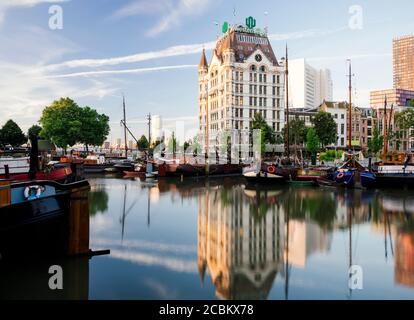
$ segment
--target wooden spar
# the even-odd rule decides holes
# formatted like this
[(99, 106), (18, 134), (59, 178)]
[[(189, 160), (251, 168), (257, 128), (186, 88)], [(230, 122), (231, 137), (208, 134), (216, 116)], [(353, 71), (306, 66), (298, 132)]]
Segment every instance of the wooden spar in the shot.
[(285, 68), (285, 72), (286, 92), (286, 134), (287, 138), (286, 139), (286, 152), (288, 159), (290, 156), (290, 145), (289, 126), (289, 78), (288, 59), (288, 48), (286, 43), (286, 53)]
[(388, 147), (388, 137), (387, 122), (388, 124), (387, 117), (387, 96), (385, 96), (384, 105), (384, 114), (383, 118), (384, 122), (384, 138), (383, 155), (383, 159), (384, 163), (387, 159)]
[(349, 60), (349, 107), (349, 115), (348, 134), (348, 147), (350, 153), (352, 149), (352, 69), (351, 60)]
[(124, 132), (125, 150), (125, 158), (129, 157), (128, 156), (128, 151), (127, 136), (127, 132), (126, 115), (125, 97), (124, 95), (123, 98), (123, 116)]
[[(393, 114), (394, 106), (392, 103), (390, 113), (388, 121), (388, 128), (387, 133), (389, 136), (389, 132), (391, 129), (391, 125)], [(388, 136), (387, 139), (388, 140), (389, 140)], [(388, 148), (387, 146), (387, 150), (388, 152)]]

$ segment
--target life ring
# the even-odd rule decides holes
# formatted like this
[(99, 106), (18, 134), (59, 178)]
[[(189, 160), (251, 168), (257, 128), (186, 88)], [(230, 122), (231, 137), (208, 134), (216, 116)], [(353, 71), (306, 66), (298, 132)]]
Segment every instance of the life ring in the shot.
[[(45, 191), (44, 187), (37, 185), (32, 185), (34, 186), (29, 186), (24, 189), (24, 196), (26, 200), (32, 200), (40, 198), (41, 194)], [(33, 195), (32, 191), (36, 192)]]
[(341, 172), (337, 175), (337, 179), (341, 179), (345, 177), (343, 176), (345, 176), (343, 172)]
[(268, 166), (267, 171), (269, 172), (267, 173), (273, 174), (277, 171), (276, 170), (274, 166)]

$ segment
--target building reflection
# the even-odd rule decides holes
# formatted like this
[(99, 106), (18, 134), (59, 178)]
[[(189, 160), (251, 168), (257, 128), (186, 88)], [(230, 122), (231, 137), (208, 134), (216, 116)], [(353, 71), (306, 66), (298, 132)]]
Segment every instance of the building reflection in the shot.
[[(392, 193), (381, 194), (381, 204), (383, 219), (379, 219), (380, 223), (384, 229), (384, 235), (393, 250), (392, 242), (395, 242), (395, 257), (394, 255), (395, 264), (394, 275), (395, 283), (408, 287), (414, 288), (414, 207), (414, 197), (403, 193), (398, 194)], [(387, 248), (385, 253), (388, 254)]]
[(275, 280), (279, 275), (285, 283), (285, 294), (288, 295), (288, 282), (290, 266), (305, 267), (307, 258), (312, 254), (329, 250), (331, 241), (329, 225), (333, 225), (333, 221), (312, 221), (309, 217), (319, 217), (322, 206), (318, 206), (320, 194), (311, 193), (307, 190), (271, 189), (248, 189), (241, 185), (236, 185), (230, 188), (218, 187), (208, 188), (205, 193), (199, 195), (198, 230), (198, 266), (201, 279), (203, 283), (207, 271), (216, 289), (216, 297), (223, 299), (266, 299)]
[[(292, 275), (292, 268), (305, 269), (310, 256), (330, 252), (334, 231), (347, 232), (345, 253), (347, 260), (346, 268), (353, 264), (358, 254), (358, 226), (369, 225), (384, 237), (384, 258), (394, 260), (395, 276), (395, 283), (414, 288), (414, 198), (405, 192), (382, 192), (355, 190), (333, 190), (298, 187), (249, 188), (244, 186), (244, 181), (235, 179), (217, 180), (208, 180), (203, 179), (195, 181), (158, 182), (160, 193), (169, 193), (172, 198), (198, 198), (198, 252), (197, 261), (201, 282), (212, 281), (215, 287), (217, 297), (223, 299), (266, 299), (276, 279), (284, 283), (285, 297), (289, 297), (289, 282)], [(346, 282), (343, 288), (348, 289)]]

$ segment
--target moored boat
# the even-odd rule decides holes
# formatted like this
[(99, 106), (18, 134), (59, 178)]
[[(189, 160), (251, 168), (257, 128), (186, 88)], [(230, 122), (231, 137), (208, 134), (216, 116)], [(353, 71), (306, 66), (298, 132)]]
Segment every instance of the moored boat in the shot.
[(13, 257), (32, 255), (53, 255), (87, 253), (89, 249), (89, 220), (88, 201), (89, 183), (85, 180), (70, 184), (60, 184), (53, 181), (30, 181), (14, 183), (2, 180), (0, 184), (0, 252), (4, 260)]

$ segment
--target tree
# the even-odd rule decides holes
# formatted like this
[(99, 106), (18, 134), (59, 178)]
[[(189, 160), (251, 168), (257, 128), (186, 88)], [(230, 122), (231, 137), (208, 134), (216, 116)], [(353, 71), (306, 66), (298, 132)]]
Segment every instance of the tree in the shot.
[(276, 142), (276, 137), (275, 133), (271, 127), (269, 126), (260, 113), (256, 113), (254, 116), (252, 123), (252, 128), (253, 130), (258, 129), (262, 130), (264, 139), (264, 143), (275, 144)]
[[(306, 128), (305, 123), (303, 120), (296, 119), (289, 121), (289, 140), (292, 145), (293, 143), (295, 147), (299, 145), (304, 145), (302, 144), (306, 141), (307, 131), (308, 129)], [(286, 133), (286, 126), (283, 130), (283, 134), (285, 137)]]
[(0, 144), (6, 145), (9, 144), (15, 147), (20, 146), (25, 143), (27, 142), (27, 138), (23, 133), (20, 127), (12, 120), (8, 120), (3, 126), (0, 130)]
[(323, 147), (324, 147), (333, 143), (336, 143), (337, 139), (337, 126), (331, 114), (326, 112), (321, 111), (316, 114), (312, 121), (318, 137)]
[(373, 131), (373, 135), (371, 140), (368, 141), (368, 149), (370, 153), (375, 154), (375, 155), (379, 153), (383, 147), (384, 140), (383, 136), (380, 135), (380, 132), (378, 126), (375, 126)]
[(81, 143), (85, 144), (87, 151), (89, 145), (95, 146), (102, 145), (109, 133), (109, 117), (103, 114), (100, 114), (95, 110), (89, 107), (80, 108), (75, 102), (69, 98), (61, 98), (45, 108), (39, 121), (43, 128), (39, 134), (48, 139), (59, 147), (64, 148), (66, 152), (67, 146), (72, 146), (77, 143)]
[(49, 139), (57, 146), (62, 148), (66, 151), (67, 147), (75, 145), (80, 139), (82, 127), (81, 116), (82, 118), (82, 109), (74, 101), (69, 98), (62, 98), (59, 100), (55, 101), (49, 106), (45, 107), (42, 113), (41, 119), (39, 121), (43, 129), (40, 134), (45, 138)]
[(28, 133), (28, 137), (30, 138), (31, 136), (35, 136), (39, 137), (40, 135), (40, 133), (42, 129), (43, 128), (38, 125), (33, 125), (33, 126), (29, 128)]
[(103, 144), (106, 139), (108, 135), (110, 130), (109, 123), (109, 117), (104, 114), (100, 114), (95, 110), (87, 106), (80, 110), (80, 114), (81, 130), (78, 142), (83, 143), (86, 147), (87, 152), (88, 150), (88, 146), (99, 146)]
[(315, 128), (310, 128), (307, 133), (306, 142), (306, 150), (311, 153), (312, 165), (316, 165), (316, 154), (320, 147), (320, 141)]
[(140, 139), (138, 141), (138, 149), (140, 150), (144, 150), (148, 149), (149, 145), (149, 144), (148, 140), (145, 135), (142, 135)]

